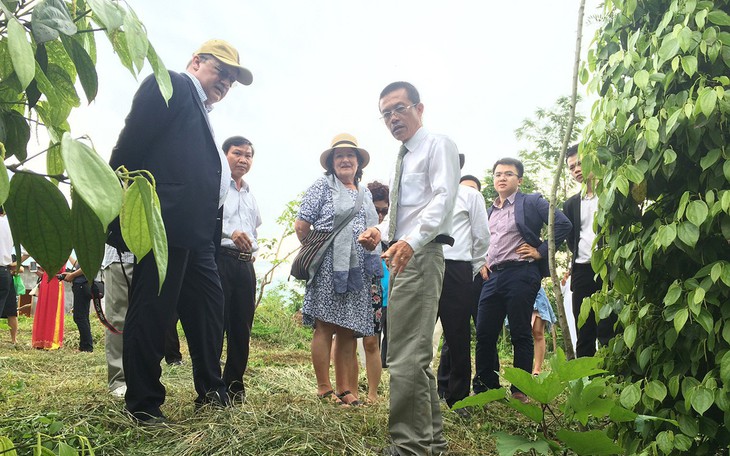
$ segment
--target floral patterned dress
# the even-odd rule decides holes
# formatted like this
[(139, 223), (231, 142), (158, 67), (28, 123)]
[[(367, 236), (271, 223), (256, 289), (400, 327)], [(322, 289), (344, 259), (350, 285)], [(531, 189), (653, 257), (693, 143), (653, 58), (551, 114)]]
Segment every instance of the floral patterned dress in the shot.
[[(353, 233), (353, 241), (356, 245), (358, 261), (362, 271), (364, 285), (362, 289), (341, 294), (334, 291), (333, 271), (333, 245), (328, 246), (321, 267), (310, 284), (306, 288), (302, 312), (304, 325), (313, 326), (317, 320), (322, 321), (353, 330), (357, 336), (369, 336), (374, 334), (373, 313), (373, 305), (371, 291), (372, 277), (365, 275), (363, 266), (364, 262), (364, 249), (356, 242), (357, 238), (366, 228), (364, 204), (357, 215), (352, 219)], [(335, 213), (332, 194), (326, 178), (322, 176), (306, 192), (301, 202), (298, 218), (311, 224), (314, 230), (331, 232), (334, 228), (334, 217)], [(354, 202), (359, 192), (347, 189)], [(365, 198), (372, 198), (369, 190), (365, 189)]]

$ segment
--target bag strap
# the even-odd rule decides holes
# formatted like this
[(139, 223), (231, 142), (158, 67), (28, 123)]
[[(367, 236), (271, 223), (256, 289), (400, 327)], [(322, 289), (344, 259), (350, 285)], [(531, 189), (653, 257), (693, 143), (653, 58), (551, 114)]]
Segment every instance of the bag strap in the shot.
[(319, 268), (324, 257), (325, 252), (336, 236), (359, 212), (362, 206), (364, 195), (364, 189), (359, 187), (358, 195), (353, 208), (348, 216), (343, 219), (336, 225), (331, 233), (323, 243), (315, 255), (308, 269), (310, 273), (307, 284), (311, 283), (315, 275), (315, 273)]

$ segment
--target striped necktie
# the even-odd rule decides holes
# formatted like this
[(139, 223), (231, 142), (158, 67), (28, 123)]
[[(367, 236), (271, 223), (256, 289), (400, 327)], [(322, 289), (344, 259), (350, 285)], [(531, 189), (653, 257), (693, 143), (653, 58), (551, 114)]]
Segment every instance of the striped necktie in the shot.
[(399, 203), (399, 198), (401, 179), (403, 168), (403, 159), (408, 150), (403, 143), (400, 148), (396, 163), (396, 171), (390, 195), (391, 204), (390, 213), (389, 228), (388, 232), (390, 242), (394, 241), (396, 229), (397, 218), (397, 214)]

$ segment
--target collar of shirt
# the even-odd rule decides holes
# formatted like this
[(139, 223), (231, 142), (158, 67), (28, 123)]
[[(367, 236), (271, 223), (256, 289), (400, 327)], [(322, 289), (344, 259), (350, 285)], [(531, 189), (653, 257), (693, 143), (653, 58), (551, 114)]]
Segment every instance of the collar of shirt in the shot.
[[(517, 192), (515, 192), (509, 196), (504, 200), (506, 201), (502, 203), (502, 206), (497, 206), (496, 204), (497, 200), (496, 199), (493, 203), (493, 207), (499, 209), (505, 206), (505, 203), (509, 203), (510, 205), (514, 205), (515, 200)], [(501, 197), (497, 197), (500, 199), (501, 201)]]
[[(244, 191), (249, 192), (250, 190), (249, 186), (242, 177), (241, 182), (241, 187), (240, 191)], [(239, 191), (237, 184), (237, 183), (232, 177), (230, 180), (230, 184), (233, 189), (237, 191)]]
[(408, 140), (404, 144), (409, 152), (413, 151), (424, 141), (428, 134), (428, 131), (424, 127), (420, 127), (418, 131)]
[(192, 81), (195, 87), (201, 101), (207, 113), (208, 112), (212, 111), (213, 107), (210, 105), (206, 104), (207, 96), (204, 91), (200, 82), (194, 75), (187, 71), (183, 73), (188, 76)]

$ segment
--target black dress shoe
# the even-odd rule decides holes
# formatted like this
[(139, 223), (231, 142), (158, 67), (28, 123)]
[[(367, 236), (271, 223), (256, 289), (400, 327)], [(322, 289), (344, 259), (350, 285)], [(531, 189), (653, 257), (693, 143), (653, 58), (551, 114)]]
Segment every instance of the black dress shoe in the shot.
[(138, 425), (144, 427), (152, 427), (165, 426), (169, 424), (168, 419), (163, 415), (152, 415), (148, 413), (144, 412), (128, 412), (131, 417), (136, 423)]
[(196, 411), (206, 406), (209, 406), (215, 408), (223, 408), (230, 407), (231, 403), (230, 399), (228, 394), (221, 394), (217, 391), (210, 391), (202, 398), (197, 398), (195, 401), (195, 409)]

